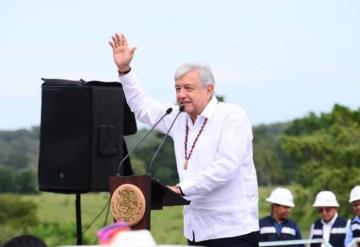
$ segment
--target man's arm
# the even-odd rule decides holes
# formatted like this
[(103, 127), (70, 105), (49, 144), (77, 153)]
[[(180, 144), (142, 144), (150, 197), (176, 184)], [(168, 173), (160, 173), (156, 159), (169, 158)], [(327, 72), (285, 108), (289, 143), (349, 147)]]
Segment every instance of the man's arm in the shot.
[[(144, 123), (151, 125), (155, 124), (164, 113), (166, 109), (171, 105), (167, 104), (163, 104), (151, 98), (140, 84), (140, 82), (136, 76), (131, 70), (131, 66), (130, 65), (135, 53), (136, 47), (129, 48), (127, 39), (125, 35), (116, 33), (109, 42), (109, 43), (112, 48), (114, 61), (117, 67), (127, 102), (130, 107), (132, 112), (134, 112), (137, 119)], [(167, 130), (170, 118), (165, 118), (156, 128), (164, 133)]]

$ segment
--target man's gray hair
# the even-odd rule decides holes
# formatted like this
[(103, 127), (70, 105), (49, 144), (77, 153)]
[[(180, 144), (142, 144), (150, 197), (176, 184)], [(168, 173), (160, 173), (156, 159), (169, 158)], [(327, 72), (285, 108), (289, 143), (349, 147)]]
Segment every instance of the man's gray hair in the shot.
[(200, 64), (182, 64), (175, 72), (175, 81), (179, 80), (180, 78), (186, 74), (191, 71), (197, 71), (201, 82), (204, 87), (210, 84), (215, 85), (215, 80), (212, 72), (209, 66)]

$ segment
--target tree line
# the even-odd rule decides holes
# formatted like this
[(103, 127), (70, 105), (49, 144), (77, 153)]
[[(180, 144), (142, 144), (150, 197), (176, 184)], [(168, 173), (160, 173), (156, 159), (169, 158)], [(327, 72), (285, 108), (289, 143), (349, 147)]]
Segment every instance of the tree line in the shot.
[(0, 131), (0, 192), (8, 192), (26, 194), (37, 193), (37, 166), (39, 149), (39, 127), (33, 127), (30, 129), (24, 129), (13, 131)]
[[(306, 116), (288, 122), (254, 126), (253, 130), (254, 134), (254, 158), (260, 186), (287, 185), (300, 185), (307, 188), (313, 197), (320, 190), (331, 190), (337, 195), (340, 203), (347, 203), (349, 191), (355, 185), (360, 183), (360, 179), (357, 175), (357, 170), (360, 165), (360, 109), (352, 110), (345, 106), (335, 104), (331, 112), (318, 114), (310, 113)], [(39, 149), (39, 126), (28, 129), (13, 131), (0, 131), (0, 192), (24, 193), (22, 194), (37, 193), (37, 166)], [(172, 141), (169, 137), (154, 162), (154, 170), (155, 176), (165, 183), (169, 184), (178, 182)], [(162, 133), (154, 131), (147, 139), (131, 156), (131, 162), (135, 174), (145, 174), (154, 152), (164, 136)], [(134, 135), (126, 137), (128, 149), (132, 148), (148, 129), (142, 128)]]

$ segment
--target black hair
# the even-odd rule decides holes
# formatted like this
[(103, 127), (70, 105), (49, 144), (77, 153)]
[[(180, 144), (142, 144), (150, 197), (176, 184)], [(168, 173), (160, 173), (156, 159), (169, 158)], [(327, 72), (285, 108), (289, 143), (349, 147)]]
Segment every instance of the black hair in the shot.
[(2, 247), (47, 247), (47, 245), (39, 238), (35, 236), (29, 235), (19, 235), (21, 236), (17, 236), (9, 240), (2, 245)]

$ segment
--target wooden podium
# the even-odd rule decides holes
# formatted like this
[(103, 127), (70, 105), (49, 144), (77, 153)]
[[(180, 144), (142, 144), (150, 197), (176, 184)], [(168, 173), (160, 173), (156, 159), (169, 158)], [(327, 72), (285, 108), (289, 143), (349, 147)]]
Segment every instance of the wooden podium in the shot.
[[(144, 197), (145, 201), (145, 208), (143, 216), (139, 222), (130, 227), (135, 230), (146, 229), (150, 230), (151, 210), (161, 210), (165, 206), (188, 205), (190, 204), (190, 201), (185, 200), (183, 197), (174, 192), (165, 185), (158, 180), (153, 178), (149, 175), (144, 175), (140, 176), (117, 176), (109, 177), (109, 186), (112, 199), (114, 193), (120, 186), (127, 185), (136, 186), (141, 192)], [(128, 209), (122, 209), (125, 211)], [(120, 206), (123, 208), (125, 206)]]

